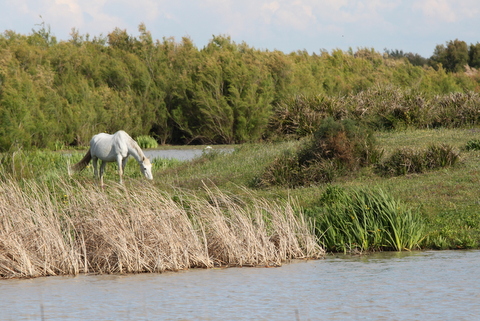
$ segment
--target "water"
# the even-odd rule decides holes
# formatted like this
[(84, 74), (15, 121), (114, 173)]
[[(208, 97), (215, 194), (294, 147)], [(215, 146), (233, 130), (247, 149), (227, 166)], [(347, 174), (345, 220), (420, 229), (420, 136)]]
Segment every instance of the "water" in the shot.
[(383, 253), (360, 257), (338, 256), (322, 260), (294, 262), (279, 268), (240, 268), (197, 270), (151, 274), (100, 276), (54, 277), (23, 280), (0, 280), (0, 320), (274, 320), (472, 320), (480, 318), (480, 251), (429, 251), (408, 253)]
[(202, 153), (207, 153), (213, 150), (220, 152), (231, 152), (234, 150), (231, 148), (217, 148), (209, 150), (202, 148), (192, 148), (188, 149), (170, 149), (166, 150), (162, 149), (154, 149), (144, 150), (144, 154), (151, 159), (162, 157), (160, 158), (170, 158), (177, 159), (182, 161), (189, 160), (193, 159), (202, 155)]

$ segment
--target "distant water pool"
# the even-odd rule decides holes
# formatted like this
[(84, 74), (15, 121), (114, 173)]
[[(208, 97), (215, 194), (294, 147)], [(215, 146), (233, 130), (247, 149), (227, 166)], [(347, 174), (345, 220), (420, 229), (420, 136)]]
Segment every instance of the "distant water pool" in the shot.
[[(202, 154), (210, 151), (203, 148), (193, 148), (191, 149), (152, 149), (144, 150), (144, 154), (151, 159), (158, 158), (177, 159), (182, 161), (191, 160), (202, 155)], [(231, 152), (234, 150), (231, 148), (217, 148), (213, 151), (225, 152), (226, 153)]]

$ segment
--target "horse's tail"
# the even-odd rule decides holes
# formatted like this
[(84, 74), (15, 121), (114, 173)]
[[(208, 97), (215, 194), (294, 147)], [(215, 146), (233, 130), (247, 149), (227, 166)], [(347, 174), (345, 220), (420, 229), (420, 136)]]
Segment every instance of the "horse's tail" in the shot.
[(77, 163), (71, 166), (70, 169), (75, 172), (81, 171), (86, 168), (87, 164), (88, 165), (92, 158), (91, 154), (90, 149), (89, 149), (83, 158)]

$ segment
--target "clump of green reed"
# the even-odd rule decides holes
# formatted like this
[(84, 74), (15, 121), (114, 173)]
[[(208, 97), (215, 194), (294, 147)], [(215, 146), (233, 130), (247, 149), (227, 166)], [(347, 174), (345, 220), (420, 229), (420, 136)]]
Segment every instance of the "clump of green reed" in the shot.
[(468, 151), (480, 150), (480, 140), (478, 139), (473, 139), (466, 142), (465, 149)]
[(139, 145), (142, 149), (155, 148), (159, 147), (158, 146), (158, 142), (153, 137), (146, 135), (142, 135), (137, 137), (136, 136), (136, 140)]
[(388, 175), (397, 176), (415, 173), (422, 173), (428, 170), (433, 170), (449, 166), (453, 166), (459, 159), (459, 153), (451, 146), (447, 144), (433, 144), (424, 150), (420, 150), (409, 148), (396, 149), (385, 161), (377, 165), (377, 169), (380, 174), (388, 176)]
[(311, 139), (306, 142), (298, 151), (288, 151), (281, 155), (265, 169), (258, 181), (259, 185), (268, 186), (273, 185), (294, 187), (320, 183), (327, 183), (333, 181), (336, 177), (358, 169), (378, 162), (383, 152), (376, 147), (374, 137), (368, 129), (353, 120), (345, 120), (337, 121), (332, 118), (325, 118)]
[(350, 191), (334, 186), (328, 186), (316, 206), (306, 209), (305, 213), (315, 220), (317, 233), (326, 250), (337, 252), (358, 252), (382, 250), (394, 250), (399, 251), (416, 249), (425, 236), (425, 224), (419, 212), (410, 208), (381, 189), (354, 190)]

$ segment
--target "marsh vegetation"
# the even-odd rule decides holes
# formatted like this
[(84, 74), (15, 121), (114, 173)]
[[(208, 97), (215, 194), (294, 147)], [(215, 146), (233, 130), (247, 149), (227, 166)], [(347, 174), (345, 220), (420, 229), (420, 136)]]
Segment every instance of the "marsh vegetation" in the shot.
[(35, 276), (84, 273), (156, 272), (194, 267), (279, 265), (292, 258), (319, 258), (329, 251), (353, 253), (390, 250), (477, 248), (480, 240), (480, 218), (478, 212), (478, 151), (466, 149), (479, 132), (473, 129), (436, 129), (375, 133), (376, 147), (384, 151), (379, 163), (416, 141), (418, 150), (440, 143), (448, 145), (458, 158), (456, 163), (420, 172), (406, 172), (386, 176), (376, 171), (374, 163), (343, 172), (328, 183), (312, 180), (293, 188), (288, 185), (257, 186), (258, 177), (281, 157), (312, 145), (310, 140), (257, 144), (245, 144), (237, 147), (233, 153), (216, 153), (206, 154), (191, 161), (154, 160), (153, 172), (157, 180), (150, 182), (142, 179), (132, 159), (127, 165), (124, 185), (118, 185), (114, 165), (106, 174), (106, 187), (102, 189), (94, 179), (91, 170), (68, 177), (66, 167), (83, 156), (82, 151), (66, 154), (44, 151), (3, 154), (1, 171), (0, 269), (2, 277)]
[[(4, 277), (27, 277), (89, 272), (96, 273), (158, 272), (196, 267), (261, 265), (276, 266), (295, 258), (317, 258), (329, 251), (364, 253), (369, 251), (462, 248), (480, 247), (480, 224), (478, 187), (480, 79), (477, 59), (455, 61), (441, 46), (430, 60), (417, 64), (415, 57), (391, 52), (383, 54), (367, 49), (313, 53), (300, 51), (288, 54), (258, 50), (224, 36), (215, 36), (205, 48), (197, 49), (190, 39), (154, 41), (143, 24), (136, 38), (117, 28), (106, 37), (89, 38), (73, 31), (71, 40), (59, 43), (44, 26), (27, 36), (8, 31), (0, 36), (0, 275)], [(89, 170), (69, 176), (67, 167), (81, 160), (92, 134), (126, 129), (143, 148), (154, 148), (160, 144), (235, 144), (233, 154), (214, 150), (190, 161), (153, 160), (154, 182), (144, 181), (131, 159), (126, 168), (124, 185), (117, 185), (114, 165), (105, 173), (106, 188), (100, 188)], [(480, 47), (473, 45), (468, 50), (475, 54)]]

